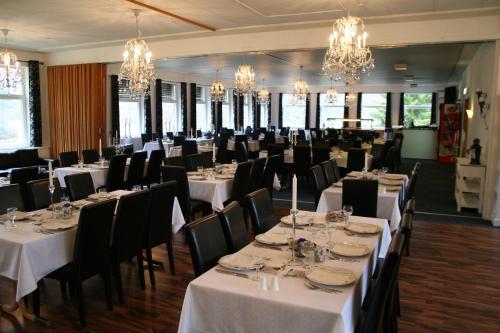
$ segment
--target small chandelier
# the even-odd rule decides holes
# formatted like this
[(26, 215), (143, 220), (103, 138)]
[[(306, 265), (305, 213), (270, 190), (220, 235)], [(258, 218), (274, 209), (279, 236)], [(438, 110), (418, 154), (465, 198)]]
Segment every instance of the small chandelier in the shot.
[[(0, 89), (7, 89), (8, 93), (15, 90), (17, 86), (22, 80), (22, 76), (18, 60), (16, 54), (9, 52), (6, 47), (5, 51), (0, 51)], [(9, 30), (7, 29), (1, 29), (4, 35), (5, 41), (5, 45), (7, 45), (7, 38)]]
[(238, 66), (238, 70), (235, 74), (235, 78), (234, 83), (235, 86), (234, 90), (234, 94), (242, 96), (248, 94), (254, 94), (256, 89), (255, 78), (255, 74), (253, 68), (249, 65), (243, 64)]
[(265, 80), (263, 78), (262, 83), (262, 87), (257, 93), (257, 100), (258, 104), (262, 105), (266, 105), (268, 104), (270, 99), (270, 95), (269, 91), (265, 88), (264, 84)]
[(300, 69), (300, 76), (298, 80), (294, 83), (293, 97), (292, 101), (295, 103), (301, 102), (306, 100), (309, 89), (307, 84), (305, 80), (302, 79), (302, 75), (303, 67), (301, 64)]
[(225, 94), (225, 89), (222, 83), (217, 79), (217, 75), (219, 71), (217, 68), (216, 73), (216, 77), (212, 84), (210, 88), (210, 96), (212, 101), (216, 102), (220, 102), (224, 100)]
[(333, 78), (330, 78), (330, 88), (327, 90), (326, 95), (325, 102), (329, 104), (332, 104), (336, 102), (337, 98), (337, 92), (335, 88), (333, 86)]
[(124, 54), (123, 53), (124, 60), (121, 67), (120, 74), (120, 80), (126, 80), (128, 91), (131, 97), (136, 97), (148, 95), (150, 94), (150, 82), (156, 78), (156, 75), (154, 65), (152, 61), (152, 54), (149, 50), (148, 46), (145, 41), (141, 38), (141, 34), (138, 23), (138, 17), (141, 12), (137, 9), (133, 9), (135, 17), (138, 38), (127, 41)]
[(345, 104), (349, 106), (353, 106), (355, 103), (357, 99), (357, 95), (354, 93), (346, 93), (345, 98)]
[(329, 48), (325, 55), (323, 66), (323, 71), (336, 80), (344, 80), (348, 82), (356, 81), (360, 79), (360, 73), (367, 73), (374, 69), (374, 60), (370, 49), (366, 44), (367, 33), (363, 30), (365, 29), (363, 21), (358, 17), (349, 16), (349, 8), (348, 15), (336, 20), (333, 26), (333, 31), (329, 39)]

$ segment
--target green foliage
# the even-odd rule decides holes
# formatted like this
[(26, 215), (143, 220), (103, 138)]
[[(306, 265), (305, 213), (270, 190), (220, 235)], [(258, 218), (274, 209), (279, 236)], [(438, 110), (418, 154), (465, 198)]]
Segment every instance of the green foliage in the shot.
[(432, 95), (431, 93), (414, 93), (410, 94), (404, 94), (404, 115), (405, 125), (409, 125), (412, 121), (415, 126), (429, 126), (431, 121)]

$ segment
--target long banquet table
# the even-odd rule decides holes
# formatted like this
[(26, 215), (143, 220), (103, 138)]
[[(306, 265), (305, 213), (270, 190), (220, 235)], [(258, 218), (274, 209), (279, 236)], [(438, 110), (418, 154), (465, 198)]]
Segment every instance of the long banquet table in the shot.
[[(317, 332), (353, 332), (358, 318), (362, 302), (367, 292), (378, 257), (384, 257), (391, 240), (391, 234), (386, 220), (381, 219), (351, 216), (350, 222), (362, 222), (379, 226), (382, 230), (379, 234), (369, 237), (359, 237), (349, 236), (342, 230), (337, 229), (333, 235), (333, 242), (347, 242), (364, 244), (369, 248), (370, 254), (364, 257), (358, 257), (356, 261), (341, 261), (328, 259), (324, 264), (318, 264), (353, 270), (357, 280), (351, 285), (337, 288), (343, 291), (339, 293), (330, 293), (306, 288), (304, 277), (284, 277), (289, 267), (279, 272), (269, 267), (279, 267), (291, 256), (290, 251), (279, 251), (250, 244), (239, 252), (266, 257), (265, 266), (259, 274), (265, 275), (269, 281), (277, 274), (279, 278), (280, 291), (263, 291), (259, 289), (257, 281), (217, 272), (214, 268), (192, 281), (186, 290), (178, 332), (183, 333), (206, 332), (286, 332), (290, 333)], [(277, 225), (268, 232), (290, 232), (290, 228)], [(312, 237), (308, 230), (297, 230), (297, 237)], [(308, 212), (314, 216), (315, 224), (319, 220), (324, 220), (325, 214)], [(326, 243), (327, 239), (323, 240), (315, 239), (316, 243)], [(305, 268), (293, 266), (299, 273)], [(256, 273), (248, 273), (252, 278)]]
[[(28, 221), (17, 221), (17, 228), (12, 228), (8, 231), (0, 224), (0, 275), (17, 282), (15, 300), (19, 301), (22, 297), (31, 293), (37, 288), (37, 282), (48, 274), (69, 263), (73, 260), (73, 250), (76, 231), (76, 227), (67, 230), (54, 232), (50, 234), (35, 232), (35, 226)], [(172, 215), (172, 232), (177, 232), (185, 223), (177, 198), (175, 197)], [(32, 212), (40, 215), (32, 218), (42, 220), (50, 217), (52, 213), (45, 209)], [(79, 210), (74, 210), (73, 216), (66, 223), (77, 225), (79, 216)], [(119, 197), (130, 192), (119, 190), (110, 193)], [(92, 203), (84, 199), (74, 202), (77, 206)]]
[[(332, 151), (331, 153), (330, 151), (330, 158), (334, 158), (336, 160), (338, 168), (339, 167), (346, 168), (347, 166), (347, 161), (348, 153), (346, 152), (341, 152), (337, 153)], [(284, 161), (282, 161), (286, 164), (293, 164), (294, 162), (293, 156), (294, 156), (292, 147), (289, 149), (284, 150)], [(268, 156), (268, 152), (266, 151), (260, 151), (259, 156), (259, 158), (267, 158)], [(368, 155), (368, 167), (370, 168), (373, 160), (373, 156), (372, 155)], [(311, 153), (311, 160), (312, 158), (312, 151)]]

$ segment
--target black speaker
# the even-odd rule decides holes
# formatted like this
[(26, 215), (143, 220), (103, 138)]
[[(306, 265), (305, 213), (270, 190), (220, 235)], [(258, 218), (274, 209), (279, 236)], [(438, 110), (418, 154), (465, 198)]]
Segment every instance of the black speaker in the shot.
[(450, 87), (446, 87), (444, 91), (444, 103), (447, 104), (455, 104), (457, 100), (457, 88), (456, 86), (452, 86)]

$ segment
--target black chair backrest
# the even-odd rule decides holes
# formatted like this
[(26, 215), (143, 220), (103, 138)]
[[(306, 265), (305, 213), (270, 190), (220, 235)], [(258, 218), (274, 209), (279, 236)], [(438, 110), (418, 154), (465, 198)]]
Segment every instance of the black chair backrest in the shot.
[(344, 178), (343, 182), (342, 199), (342, 205), (352, 205), (353, 209), (353, 215), (369, 217), (377, 217), (378, 187), (378, 180), (370, 180), (350, 179)]
[(293, 157), (294, 169), (293, 167), (294, 173), (298, 176), (307, 176), (311, 165), (311, 149), (309, 145), (296, 145), (293, 149)]
[(275, 133), (273, 132), (266, 132), (265, 135), (264, 142), (265, 140), (266, 144), (275, 144)]
[(215, 266), (220, 258), (228, 253), (226, 242), (224, 236), (224, 232), (216, 214), (211, 214), (186, 225), (185, 230), (187, 238), (187, 242), (189, 246), (194, 270), (196, 276), (199, 276), (210, 269)]
[(83, 172), (81, 173), (77, 173), (65, 176), (64, 179), (69, 195), (71, 201), (80, 200), (86, 198), (90, 195), (95, 193), (95, 190), (92, 178), (90, 172)]
[(213, 152), (209, 151), (203, 151), (205, 152), (201, 152), (202, 157), (203, 165), (205, 168), (210, 168), (214, 167), (214, 163), (212, 159), (213, 157)]
[(298, 129), (298, 136), (302, 141), (306, 141), (306, 139), (305, 130), (303, 129)]
[(335, 178), (334, 182), (340, 181), (341, 177), (340, 173), (336, 160), (333, 158), (329, 160), (329, 162), (332, 166), (332, 169), (334, 173)]
[(10, 183), (13, 184), (21, 184), (21, 187), (22, 186), (28, 182), (34, 180), (39, 179), (39, 169), (36, 165), (31, 167), (25, 167), (13, 169), (11, 170), (10, 179)]
[(189, 155), (196, 154), (198, 153), (197, 141), (193, 140), (187, 140), (182, 143), (182, 156), (185, 157)]
[(272, 199), (267, 189), (261, 189), (248, 194), (246, 197), (247, 203), (246, 201), (247, 206), (251, 219), (254, 235), (264, 233), (269, 230), (277, 224), (277, 220), (274, 212), (273, 203)]
[(233, 201), (228, 205), (220, 212), (218, 213), (220, 221), (221, 222), (229, 253), (233, 253), (238, 251), (242, 248), (248, 244), (248, 233), (245, 219), (243, 214), (243, 210), (240, 205), (237, 201)]
[(84, 149), (86, 150), (82, 150), (82, 154), (84, 163), (87, 164), (91, 164), (99, 160), (99, 153), (97, 149)]
[(144, 172), (145, 164), (147, 157), (147, 152), (145, 151), (138, 152), (134, 153), (133, 152), (128, 170), (127, 181), (127, 187), (130, 188), (135, 185), (142, 185), (144, 181)]
[(165, 157), (165, 151), (163, 150), (153, 150), (150, 155), (148, 163), (146, 181), (148, 184), (159, 183), (161, 179), (160, 168), (162, 164)]
[(416, 206), (415, 199), (413, 198), (411, 199), (409, 199), (406, 203), (403, 210), (403, 213), (407, 213), (413, 215), (415, 214), (415, 208), (416, 210), (415, 204)]
[(61, 167), (68, 167), (75, 164), (78, 164), (78, 152), (76, 151), (69, 151), (67, 152), (60, 152), (59, 154)]
[(417, 173), (413, 173), (410, 177), (404, 196), (405, 204), (408, 200), (413, 199), (414, 199), (415, 195), (416, 182), (417, 182), (418, 175)]
[(111, 160), (112, 156), (114, 156), (116, 153), (116, 151), (114, 147), (106, 147), (102, 149), (102, 153), (104, 157), (107, 161)]
[(81, 208), (77, 230), (74, 244), (73, 261), (76, 275), (82, 280), (103, 272), (110, 267), (110, 245), (111, 233), (116, 203), (116, 199), (112, 199), (86, 205)]
[(165, 148), (163, 143), (162, 138), (157, 138), (157, 142), (158, 144), (159, 150), (165, 151)]
[(148, 134), (146, 133), (142, 133), (141, 136), (142, 145), (143, 147), (145, 143), (150, 141), (150, 138)]
[(240, 142), (244, 142), (247, 147), (248, 145), (248, 139), (247, 135), (235, 135), (234, 141), (235, 139), (235, 144), (236, 144)]
[(313, 165), (317, 165), (321, 163), (330, 159), (330, 149), (329, 144), (328, 142), (325, 146), (321, 145), (317, 146), (313, 146), (312, 152), (313, 156)]
[(388, 168), (389, 172), (394, 172), (394, 166), (397, 150), (398, 149), (394, 146), (391, 146), (388, 150), (386, 154), (385, 159), (383, 166)]
[(174, 166), (185, 167), (185, 165), (184, 158), (181, 156), (171, 156), (173, 157), (168, 157), (164, 159), (164, 165)]
[(273, 156), (269, 156), (267, 159), (264, 169), (263, 184), (262, 182), (263, 187), (267, 188), (271, 197), (273, 196), (273, 189), (274, 179), (279, 166), (281, 163), (280, 157), (279, 155), (275, 155)]
[(123, 149), (123, 154), (128, 155), (126, 156), (131, 157), (134, 152), (133, 144), (127, 144), (122, 147)]
[(324, 189), (326, 189), (327, 185), (323, 169), (322, 169), (321, 165), (316, 165), (312, 167), (311, 166), (310, 170), (313, 181), (313, 191), (315, 202), (315, 206), (317, 207), (319, 200)]
[(16, 207), (20, 211), (24, 211), (25, 207), (22, 194), (21, 189), (19, 184), (14, 184), (12, 185), (0, 186), (0, 198), (3, 198), (0, 201), (0, 215), (6, 213), (7, 208)]
[(266, 163), (266, 158), (259, 158), (254, 160), (251, 170), (250, 175), (250, 179), (249, 192), (252, 192), (263, 187), (263, 182), (264, 170)]
[(323, 169), (325, 177), (325, 179), (327, 187), (332, 185), (336, 180), (334, 172), (333, 167), (329, 160), (328, 161), (322, 162), (321, 165)]
[(155, 133), (157, 132), (153, 133), (152, 134), (151, 140), (153, 141), (157, 141), (157, 139), (161, 139), (162, 138), (162, 134), (160, 133)]
[[(37, 180), (31, 181), (26, 184), (28, 192), (29, 201), (27, 204), (27, 209), (31, 211), (32, 210), (37, 210), (49, 207), (51, 203), (51, 199), (49, 189), (49, 179), (41, 179)], [(55, 189), (53, 195), (53, 202), (55, 203), (59, 202), (62, 194), (58, 179), (54, 177), (53, 182)]]
[(124, 179), (126, 164), (128, 156), (124, 154), (114, 155), (111, 159), (109, 165), (108, 173), (107, 177), (106, 186), (108, 192), (125, 188)]
[(276, 165), (276, 173), (281, 174), (283, 173), (284, 155), (284, 146), (281, 144), (268, 144), (268, 158), (269, 156), (280, 155), (280, 160), (279, 158), (280, 163)]
[(239, 163), (248, 161), (249, 158), (246, 144), (243, 142), (235, 142), (235, 148), (234, 157), (237, 161)]
[(177, 166), (172, 166), (168, 165), (166, 166), (162, 166), (161, 169), (162, 178), (163, 182), (172, 181), (177, 181), (177, 198), (187, 224), (190, 221), (191, 211), (191, 201), (190, 196), (189, 185), (186, 170), (185, 168)]
[(359, 148), (352, 148), (348, 150), (347, 163), (347, 170), (348, 172), (355, 171), (361, 171), (364, 167), (365, 154), (366, 150)]
[(413, 215), (412, 213), (408, 212), (407, 212), (403, 214), (400, 227), (402, 233), (406, 235), (407, 237), (411, 236), (412, 229)]
[(204, 158), (202, 154), (193, 154), (188, 156), (187, 157), (187, 162), (186, 164), (189, 171), (196, 171), (199, 166), (204, 167), (205, 165)]
[(182, 146), (182, 145), (186, 139), (185, 136), (174, 136), (173, 138), (173, 142), (174, 146)]
[(154, 247), (159, 245), (165, 243), (172, 238), (172, 216), (174, 200), (177, 190), (177, 182), (173, 181), (169, 181), (164, 183), (152, 186), (151, 189), (151, 199), (149, 213), (149, 218), (145, 235), (144, 246)]
[(118, 203), (113, 231), (112, 249), (116, 260), (121, 261), (131, 258), (138, 255), (143, 247), (144, 232), (149, 218), (149, 212), (151, 197), (151, 190), (144, 190), (135, 192), (122, 196)]
[(352, 148), (352, 141), (347, 141), (343, 140), (343, 141), (338, 142), (338, 147), (343, 151), (347, 151)]
[(385, 154), (385, 145), (383, 144), (373, 144), (371, 148), (370, 154), (373, 156), (371, 167), (373, 169), (377, 169), (381, 168), (384, 162)]
[(174, 138), (174, 133), (172, 132), (167, 132), (166, 135), (169, 140), (173, 140)]
[(231, 200), (235, 200), (239, 202), (243, 205), (243, 199), (248, 193), (249, 186), (250, 182), (250, 174), (253, 162), (247, 161), (248, 162), (239, 163), (237, 167), (233, 181), (231, 195)]

